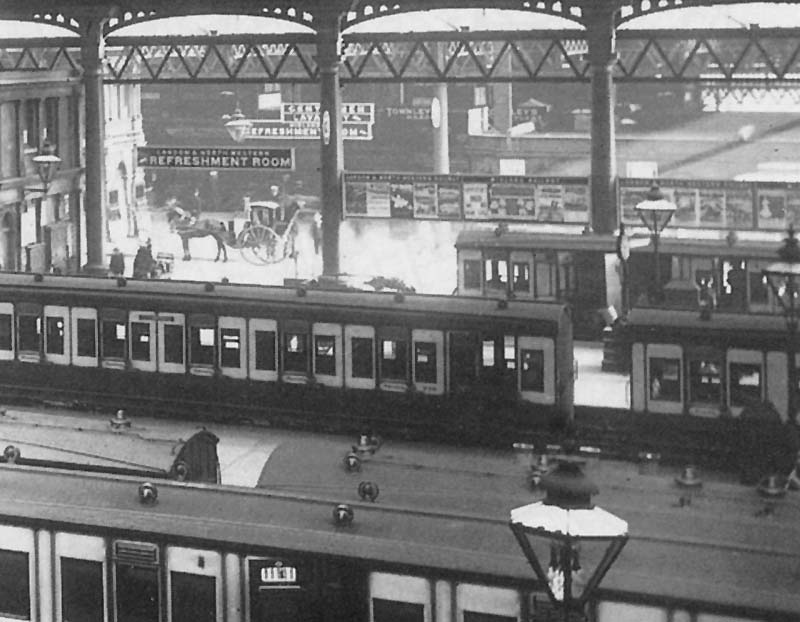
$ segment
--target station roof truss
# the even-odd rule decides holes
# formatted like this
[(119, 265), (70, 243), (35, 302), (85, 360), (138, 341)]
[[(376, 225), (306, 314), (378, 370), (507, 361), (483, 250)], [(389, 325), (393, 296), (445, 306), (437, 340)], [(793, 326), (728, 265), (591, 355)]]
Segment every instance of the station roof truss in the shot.
[[(345, 35), (342, 39), (340, 80), (347, 83), (370, 82), (589, 82), (590, 72), (586, 34), (581, 30), (542, 31), (391, 33)], [(105, 48), (106, 82), (135, 82), (210, 83), (241, 82), (316, 83), (319, 78), (315, 33), (285, 35), (243, 34), (235, 35), (172, 37), (108, 37)], [(800, 82), (800, 29), (733, 29), (621, 31), (617, 33), (614, 79), (619, 82), (650, 82), (654, 81), (751, 84)], [(73, 37), (38, 39), (0, 39), (0, 71), (80, 70), (80, 41)]]

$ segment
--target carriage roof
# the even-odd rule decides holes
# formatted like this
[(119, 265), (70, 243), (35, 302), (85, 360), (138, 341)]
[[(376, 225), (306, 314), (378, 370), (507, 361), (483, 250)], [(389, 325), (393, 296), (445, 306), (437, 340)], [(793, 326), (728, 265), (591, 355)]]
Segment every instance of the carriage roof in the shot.
[(56, 423), (51, 420), (42, 420), (34, 413), (17, 409), (5, 412), (0, 421), (0, 447), (14, 446), (21, 452), (15, 464), (54, 467), (72, 470), (135, 475), (151, 478), (175, 478), (178, 464), (182, 461), (189, 469), (189, 478), (193, 481), (218, 481), (219, 466), (216, 449), (219, 438), (205, 429), (196, 430), (184, 438), (169, 438), (154, 434), (144, 428), (112, 430), (109, 424), (94, 424), (81, 421), (79, 425), (73, 425), (67, 414)]
[(191, 301), (226, 303), (289, 305), (293, 307), (322, 308), (334, 308), (370, 311), (462, 316), (526, 321), (531, 320), (561, 323), (567, 313), (565, 305), (514, 300), (499, 302), (493, 299), (453, 296), (413, 294), (404, 294), (295, 288), (276, 286), (212, 283), (192, 281), (125, 280), (92, 277), (39, 275), (40, 281), (34, 275), (26, 273), (0, 273), (0, 291), (11, 290), (24, 293), (23, 299), (38, 300), (39, 296), (52, 300), (55, 294), (77, 296), (87, 300), (94, 296), (124, 299), (150, 298), (163, 307), (165, 298), (186, 303), (186, 310), (191, 311)]
[(577, 231), (573, 234), (561, 232), (525, 232), (519, 231), (503, 232), (499, 235), (493, 230), (478, 229), (462, 231), (458, 234), (455, 245), (457, 249), (477, 248), (482, 249), (523, 250), (542, 249), (559, 250), (616, 252), (616, 236), (595, 234), (583, 235)]

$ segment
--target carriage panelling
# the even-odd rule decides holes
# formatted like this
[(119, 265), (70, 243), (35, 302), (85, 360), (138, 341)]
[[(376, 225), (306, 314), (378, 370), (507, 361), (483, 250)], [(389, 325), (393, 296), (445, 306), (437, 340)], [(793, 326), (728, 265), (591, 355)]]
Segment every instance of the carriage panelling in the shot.
[(128, 321), (128, 314), (126, 310), (117, 308), (99, 308), (99, 329), (100, 336), (99, 340), (101, 367), (111, 369), (124, 370), (131, 357), (129, 344), (130, 328)]
[(157, 368), (157, 353), (156, 336), (157, 330), (156, 313), (148, 311), (130, 311), (129, 316), (129, 327), (128, 332), (130, 365), (133, 369), (150, 372), (155, 372)]
[(201, 376), (212, 376), (218, 367), (218, 341), (217, 318), (210, 314), (195, 314), (188, 315), (186, 339), (188, 348), (189, 370), (191, 374)]
[(413, 351), (411, 355), (413, 384), (416, 390), (427, 394), (440, 395), (444, 393), (445, 362), (444, 357), (444, 334), (440, 331), (434, 331), (415, 328), (412, 332), (412, 343)]
[(263, 318), (253, 318), (248, 321), (248, 372), (250, 379), (260, 381), (276, 381), (278, 377), (278, 328), (276, 320)]
[(247, 363), (248, 359), (247, 348), (247, 322), (245, 318), (229, 316), (220, 316), (218, 320), (219, 368), (221, 374), (230, 378), (243, 379), (247, 377)]
[(206, 550), (174, 546), (169, 546), (166, 551), (167, 579), (167, 600), (168, 622), (214, 622), (223, 620), (223, 587), (224, 583), (222, 557), (218, 552)]

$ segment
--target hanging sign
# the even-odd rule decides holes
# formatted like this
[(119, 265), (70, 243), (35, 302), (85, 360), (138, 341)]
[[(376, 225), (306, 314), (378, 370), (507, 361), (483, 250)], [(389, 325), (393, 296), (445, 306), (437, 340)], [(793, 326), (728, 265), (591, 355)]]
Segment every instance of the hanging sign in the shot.
[(295, 170), (294, 148), (273, 149), (230, 147), (179, 147), (147, 146), (137, 148), (137, 164), (141, 167), (181, 169), (269, 170)]

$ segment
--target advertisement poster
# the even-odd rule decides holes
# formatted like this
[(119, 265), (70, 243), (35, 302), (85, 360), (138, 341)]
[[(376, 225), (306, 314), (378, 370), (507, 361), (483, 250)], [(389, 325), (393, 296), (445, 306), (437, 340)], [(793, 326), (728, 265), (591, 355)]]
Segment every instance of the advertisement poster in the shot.
[(697, 200), (698, 191), (693, 188), (680, 188), (670, 191), (670, 189), (662, 188), (662, 190), (669, 200), (672, 200), (676, 206), (675, 212), (669, 224), (670, 226), (685, 227), (696, 227), (699, 221), (698, 217)]
[(499, 218), (507, 218), (531, 220), (535, 220), (535, 187), (531, 178), (517, 177), (492, 178), (490, 190), (490, 197), (489, 211), (492, 217)]
[(724, 225), (725, 215), (725, 193), (722, 189), (708, 188), (703, 188), (699, 190), (699, 220), (701, 226), (716, 227), (720, 227)]
[(800, 224), (800, 186), (794, 184), (787, 190), (786, 199), (786, 225), (792, 224), (796, 226)]
[(622, 220), (625, 224), (634, 225), (638, 225), (642, 223), (641, 218), (634, 208), (638, 203), (644, 200), (649, 188), (645, 186), (629, 186), (620, 184), (620, 209)]
[(381, 218), (389, 218), (391, 215), (390, 198), (390, 183), (387, 181), (372, 181), (367, 183), (366, 194), (367, 216)]
[(437, 191), (435, 183), (413, 183), (413, 196), (414, 218), (424, 219), (437, 217)]
[(464, 214), (465, 219), (480, 220), (486, 220), (490, 218), (488, 203), (488, 191), (489, 185), (485, 182), (472, 182), (468, 183), (463, 183), (463, 192)]
[(754, 226), (753, 211), (753, 194), (750, 187), (744, 186), (740, 188), (732, 188), (726, 189), (725, 199), (726, 225), (728, 227), (743, 229), (749, 229)]
[(757, 225), (759, 229), (775, 229), (779, 230), (784, 228), (786, 224), (786, 194), (785, 190), (778, 188), (758, 188), (757, 195)]
[(440, 219), (462, 219), (462, 195), (460, 182), (451, 181), (453, 182), (440, 182), (437, 186), (437, 191), (438, 215)]
[(390, 184), (390, 212), (392, 218), (402, 218), (409, 219), (414, 217), (414, 208), (413, 204), (414, 196), (414, 188), (412, 183), (399, 182), (394, 182)]
[(537, 220), (541, 222), (565, 222), (563, 193), (564, 187), (560, 184), (537, 184), (535, 193), (536, 201)]
[(345, 187), (345, 201), (344, 208), (346, 216), (367, 216), (367, 181), (357, 181), (347, 180), (344, 185)]
[(587, 183), (564, 183), (564, 208), (565, 222), (572, 223), (589, 223), (589, 188)]

